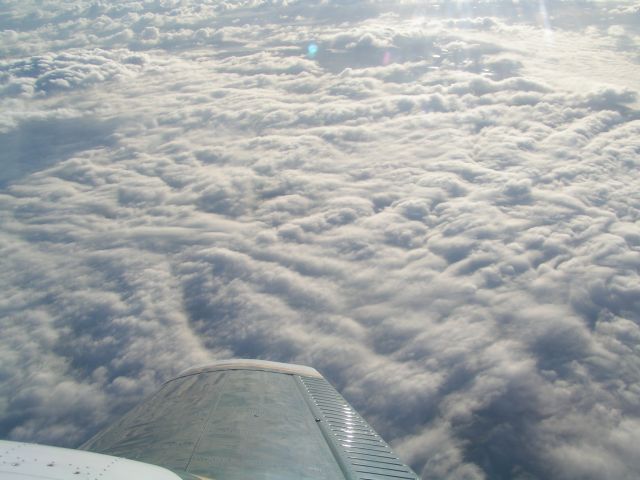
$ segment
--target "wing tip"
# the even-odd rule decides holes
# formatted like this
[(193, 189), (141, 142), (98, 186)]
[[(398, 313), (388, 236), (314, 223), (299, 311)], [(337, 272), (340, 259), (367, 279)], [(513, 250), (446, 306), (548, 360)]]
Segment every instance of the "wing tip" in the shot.
[(169, 380), (170, 381), (187, 376), (216, 371), (233, 370), (256, 370), (273, 372), (315, 378), (324, 378), (318, 371), (311, 367), (302, 365), (253, 359), (225, 359), (202, 365), (192, 367), (185, 370), (180, 373), (175, 377)]

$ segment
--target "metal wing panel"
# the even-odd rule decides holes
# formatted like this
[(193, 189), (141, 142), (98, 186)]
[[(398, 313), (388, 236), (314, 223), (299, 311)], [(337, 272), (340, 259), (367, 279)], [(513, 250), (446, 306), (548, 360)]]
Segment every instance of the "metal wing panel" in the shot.
[(357, 480), (408, 479), (417, 479), (417, 475), (407, 466), (401, 462), (388, 445), (342, 396), (324, 379), (299, 377), (300, 381), (313, 402), (314, 408), (322, 415), (322, 419), (328, 426), (328, 440), (333, 443), (354, 476)]
[(96, 452), (125, 457), (164, 466), (178, 472), (185, 472), (210, 478), (229, 480), (263, 479), (294, 480), (336, 480), (344, 477), (330, 449), (318, 428), (293, 375), (266, 371), (233, 369), (226, 371), (214, 371), (185, 376), (169, 382), (155, 395), (128, 414), (119, 422), (81, 447)]

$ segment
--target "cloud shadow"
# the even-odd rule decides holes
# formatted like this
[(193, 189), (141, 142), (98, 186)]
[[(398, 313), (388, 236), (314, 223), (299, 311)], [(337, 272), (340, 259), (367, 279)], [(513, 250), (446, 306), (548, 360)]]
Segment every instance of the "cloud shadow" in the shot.
[(26, 121), (10, 132), (0, 134), (0, 163), (3, 167), (0, 171), (0, 189), (5, 186), (30, 174), (46, 168), (70, 157), (77, 153), (88, 149), (113, 145), (115, 141), (112, 135), (115, 129), (115, 121), (104, 121), (93, 118), (74, 118), (72, 119), (44, 119)]

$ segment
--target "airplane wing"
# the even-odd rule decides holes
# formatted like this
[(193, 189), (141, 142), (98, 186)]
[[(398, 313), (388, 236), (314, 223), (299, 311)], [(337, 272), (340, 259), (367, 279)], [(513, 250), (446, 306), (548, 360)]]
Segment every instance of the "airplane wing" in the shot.
[(79, 448), (87, 452), (132, 460), (162, 467), (185, 479), (236, 480), (258, 479), (267, 480), (417, 480), (416, 474), (399, 460), (389, 446), (355, 410), (315, 369), (296, 365), (252, 360), (230, 360), (188, 370), (164, 384), (157, 393), (135, 408), (119, 421), (98, 434)]
[(181, 480), (178, 475), (166, 469), (157, 466), (115, 457), (77, 450), (25, 443), (0, 440), (0, 480), (86, 480), (90, 479), (111, 480), (133, 479), (138, 480)]

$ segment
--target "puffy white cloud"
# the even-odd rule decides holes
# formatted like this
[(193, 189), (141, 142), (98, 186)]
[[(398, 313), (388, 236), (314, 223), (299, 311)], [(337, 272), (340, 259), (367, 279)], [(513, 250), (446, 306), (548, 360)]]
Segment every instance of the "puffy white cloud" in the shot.
[(627, 5), (607, 6), (611, 19), (603, 21), (596, 6), (577, 6), (548, 2), (546, 24), (529, 4), (453, 2), (435, 6), (404, 2), (198, 2), (151, 3), (9, 2), (0, 45), (0, 161), (0, 323), (0, 435), (72, 446), (115, 418), (179, 370), (211, 359), (244, 356), (311, 364), (323, 372), (425, 478), (634, 478), (640, 469), (633, 451), (639, 412), (640, 256), (638, 68), (628, 47), (639, 39)]

